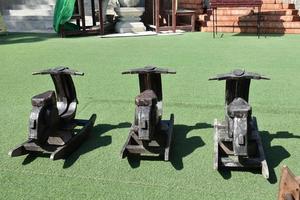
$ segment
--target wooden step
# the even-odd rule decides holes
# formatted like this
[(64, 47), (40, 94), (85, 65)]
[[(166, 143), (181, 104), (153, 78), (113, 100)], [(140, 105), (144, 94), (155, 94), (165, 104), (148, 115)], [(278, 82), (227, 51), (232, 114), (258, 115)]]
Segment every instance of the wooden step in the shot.
[[(271, 15), (265, 15), (261, 16), (261, 21), (282, 21), (286, 22), (295, 21), (300, 21), (300, 17), (299, 16), (287, 15), (289, 16)], [(220, 21), (257, 21), (257, 15), (248, 15), (244, 16), (218, 16), (217, 20)], [(213, 16), (209, 16), (209, 20), (213, 21)], [(203, 19), (204, 22), (204, 18), (203, 17), (198, 19)]]
[[(260, 24), (262, 28), (286, 28), (288, 29), (293, 28), (300, 29), (300, 22), (261, 22)], [(217, 24), (218, 27), (255, 27), (257, 26), (257, 22), (238, 22), (222, 21), (218, 21)], [(206, 23), (208, 27), (213, 26), (213, 22), (211, 21), (210, 21)]]
[[(256, 33), (257, 31), (256, 27), (218, 27), (218, 32), (221, 33)], [(300, 29), (294, 29), (276, 28), (263, 28), (262, 30), (261, 28), (261, 33), (267, 33), (282, 34), (286, 34), (284, 33), (291, 34), (300, 34)], [(202, 27), (201, 31), (204, 32), (212, 32), (214, 28), (210, 27)]]

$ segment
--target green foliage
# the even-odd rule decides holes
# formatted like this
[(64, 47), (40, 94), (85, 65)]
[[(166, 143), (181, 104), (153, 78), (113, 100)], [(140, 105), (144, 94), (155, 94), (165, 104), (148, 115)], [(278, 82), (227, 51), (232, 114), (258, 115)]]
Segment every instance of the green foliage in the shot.
[(3, 33), (7, 31), (7, 29), (2, 16), (0, 12), (0, 33)]

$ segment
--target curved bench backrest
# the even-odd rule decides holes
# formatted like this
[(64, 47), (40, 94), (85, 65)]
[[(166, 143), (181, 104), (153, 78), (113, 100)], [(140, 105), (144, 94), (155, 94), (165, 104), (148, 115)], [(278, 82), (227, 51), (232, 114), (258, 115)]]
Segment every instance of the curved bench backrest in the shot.
[(56, 67), (58, 68), (49, 69), (38, 72), (33, 73), (33, 75), (41, 74), (42, 75), (49, 74), (51, 77), (55, 86), (57, 103), (57, 107), (59, 112), (59, 116), (63, 119), (68, 120), (74, 119), (78, 102), (75, 88), (71, 75), (84, 75), (83, 73), (72, 70), (67, 67)]
[(208, 79), (211, 80), (226, 80), (225, 99), (225, 105), (229, 105), (234, 99), (239, 97), (243, 99), (247, 102), (248, 102), (249, 96), (249, 91), (251, 79), (255, 79), (258, 80), (262, 79), (269, 80), (269, 78), (264, 77), (259, 74), (250, 72), (246, 72), (245, 70), (242, 70), (238, 69), (226, 74), (220, 74), (213, 78)]

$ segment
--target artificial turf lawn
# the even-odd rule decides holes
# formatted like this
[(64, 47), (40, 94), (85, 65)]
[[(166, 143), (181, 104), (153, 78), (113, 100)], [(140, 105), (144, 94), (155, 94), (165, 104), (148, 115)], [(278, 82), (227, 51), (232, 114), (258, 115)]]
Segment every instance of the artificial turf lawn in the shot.
[[(180, 199), (276, 199), (280, 174), (280, 167), (286, 163), (296, 174), (300, 175), (299, 159), (300, 127), (300, 87), (299, 83), (300, 63), (300, 35), (292, 35), (273, 37), (238, 36), (227, 34), (222, 38), (213, 39), (210, 33), (189, 33), (179, 36), (102, 39), (95, 37), (61, 39), (53, 35), (29, 34), (14, 34), (7, 36), (0, 36), (0, 103), (1, 132), (0, 137), (0, 199)], [(27, 139), (28, 116), (31, 108), (30, 99), (33, 95), (54, 88), (50, 76), (31, 76), (32, 71), (61, 65), (70, 67), (85, 72), (85, 77), (74, 77), (79, 101), (77, 118), (88, 118), (94, 112), (98, 116), (91, 137), (73, 154), (66, 160), (52, 161), (45, 157), (34, 158), (25, 156), (10, 158), (7, 154), (9, 150)], [(271, 78), (271, 81), (253, 81), (250, 90), (250, 101), (260, 129), (270, 170), (270, 181), (265, 180), (257, 171), (229, 171), (220, 173), (213, 170), (213, 130), (212, 125), (214, 118), (224, 119), (224, 82), (206, 81), (210, 77), (220, 73), (227, 72), (236, 68), (244, 68), (249, 71), (258, 72)], [(127, 137), (129, 128), (134, 112), (134, 98), (138, 93), (138, 80), (136, 75), (121, 75), (122, 70), (143, 66), (148, 64), (169, 67), (177, 70), (177, 75), (163, 75), (164, 103), (164, 118), (168, 118), (171, 113), (175, 113), (174, 142), (171, 162), (147, 160), (129, 162), (125, 159), (120, 159), (120, 151)]]

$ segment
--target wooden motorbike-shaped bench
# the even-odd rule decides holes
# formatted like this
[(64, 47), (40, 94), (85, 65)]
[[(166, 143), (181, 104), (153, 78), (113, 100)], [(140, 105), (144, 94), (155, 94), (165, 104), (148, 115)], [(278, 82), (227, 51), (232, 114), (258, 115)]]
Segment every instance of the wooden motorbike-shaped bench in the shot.
[[(13, 157), (33, 153), (51, 154), (50, 159), (54, 160), (64, 158), (77, 149), (84, 140), (89, 134), (92, 128), (96, 118), (95, 114), (92, 115), (89, 120), (79, 120), (75, 119), (75, 116), (78, 103), (74, 84), (71, 75), (79, 75), (83, 76), (83, 73), (72, 70), (66, 67), (60, 67), (52, 69), (45, 70), (38, 72), (32, 74), (35, 75), (39, 74), (44, 75), (50, 75), (55, 85), (56, 93), (51, 90), (32, 97), (32, 110), (29, 119), (29, 133), (28, 140), (24, 143), (13, 149), (8, 154)], [(83, 127), (80, 129), (77, 127)]]
[(269, 178), (269, 172), (263, 149), (262, 142), (258, 130), (256, 118), (251, 116), (252, 112), (252, 108), (248, 102), (250, 83), (251, 79), (269, 79), (255, 73), (247, 72), (243, 70), (236, 70), (231, 73), (219, 75), (214, 78), (209, 79), (212, 80), (226, 80), (225, 104), (225, 121), (220, 123), (215, 119), (214, 126), (215, 130), (214, 137), (214, 152), (215, 156), (214, 161), (214, 169), (218, 169), (222, 167), (233, 168), (262, 168), (262, 174), (265, 178)]
[(139, 76), (140, 94), (136, 97), (135, 102), (136, 105), (134, 122), (130, 130), (128, 138), (121, 152), (121, 157), (123, 158), (130, 154), (145, 155), (154, 155), (163, 156), (165, 161), (169, 160), (170, 147), (173, 133), (174, 115), (171, 114), (170, 120), (162, 120), (162, 91), (161, 74), (174, 74), (177, 72), (166, 69), (162, 69), (155, 67), (144, 67), (146, 68), (134, 69), (122, 73), (125, 74), (138, 74)]

